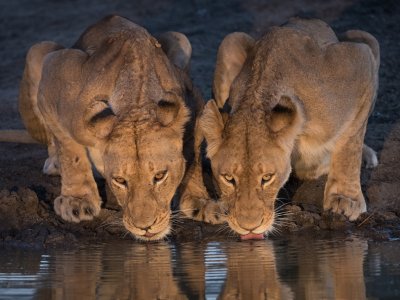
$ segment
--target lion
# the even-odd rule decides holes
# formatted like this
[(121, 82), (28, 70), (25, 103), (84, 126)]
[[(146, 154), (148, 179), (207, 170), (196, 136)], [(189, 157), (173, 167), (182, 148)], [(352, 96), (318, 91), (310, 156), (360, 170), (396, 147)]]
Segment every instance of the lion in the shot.
[(170, 246), (167, 242), (151, 243), (133, 243), (119, 242), (117, 248), (115, 243), (104, 243), (78, 249), (71, 249), (67, 251), (57, 251), (49, 257), (44, 259), (46, 263), (46, 272), (37, 273), (38, 279), (51, 285), (50, 289), (48, 285), (38, 285), (33, 298), (46, 299), (154, 299), (189, 299), (179, 287), (179, 281), (174, 272), (173, 259)]
[[(92, 219), (100, 213), (101, 201), (92, 170), (92, 166), (106, 181), (122, 208), (124, 226), (137, 238), (143, 240), (156, 240), (164, 238), (171, 230), (171, 201), (183, 178), (194, 151), (193, 131), (196, 117), (204, 105), (199, 91), (194, 87), (189, 77), (191, 46), (185, 35), (177, 32), (167, 32), (156, 39), (143, 28), (122, 17), (113, 15), (106, 17), (86, 30), (72, 48), (66, 48), (53, 42), (42, 42), (32, 46), (27, 55), (26, 65), (20, 87), (19, 110), (26, 128), (33, 139), (48, 146), (49, 157), (46, 161), (43, 170), (47, 174), (61, 174), (61, 195), (54, 200), (54, 210), (64, 221), (77, 222)], [(19, 136), (25, 141), (30, 142), (30, 138), (19, 131)]]
[(268, 241), (261, 244), (255, 243), (242, 243), (239, 245), (228, 245), (225, 250), (225, 254), (227, 258), (226, 263), (227, 274), (224, 286), (219, 296), (219, 299), (270, 299), (277, 300), (282, 299), (286, 300), (295, 299), (295, 295), (289, 285), (283, 281), (278, 271), (278, 266), (277, 255), (278, 257), (282, 254), (277, 252), (276, 248), (272, 241)]
[(364, 271), (365, 256), (369, 252), (367, 240), (362, 239), (352, 235), (350, 239), (344, 239), (339, 242), (334, 240), (309, 239), (302, 237), (288, 241), (287, 249), (297, 249), (293, 262), (284, 264), (287, 269), (296, 268), (298, 273), (296, 277), (298, 278), (297, 282), (292, 282), (290, 286), (295, 293), (300, 299), (367, 299)]
[(327, 24), (320, 20), (293, 18), (288, 23), (272, 29), (257, 41), (245, 33), (236, 32), (225, 37), (218, 50), (213, 89), (215, 100), (208, 101), (199, 120), (199, 126), (207, 143), (207, 155), (210, 160), (214, 182), (219, 193), (219, 210), (209, 210), (209, 214), (219, 215), (220, 222), (227, 221), (231, 229), (244, 238), (260, 238), (273, 229), (275, 216), (274, 204), (278, 192), (288, 179), (292, 171), (299, 179), (315, 179), (327, 173), (323, 204), (324, 210), (345, 215), (351, 221), (356, 220), (366, 209), (366, 203), (360, 187), (360, 171), (363, 151), (369, 168), (377, 164), (376, 153), (363, 143), (368, 118), (374, 106), (378, 88), (379, 44), (373, 36), (360, 30), (348, 30), (339, 39)]

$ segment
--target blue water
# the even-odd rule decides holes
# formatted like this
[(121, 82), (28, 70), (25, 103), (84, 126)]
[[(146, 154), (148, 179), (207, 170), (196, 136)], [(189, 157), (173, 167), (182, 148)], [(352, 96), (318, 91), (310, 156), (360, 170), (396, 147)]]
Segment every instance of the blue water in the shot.
[(91, 245), (85, 245), (73, 250), (27, 250), (0, 248), (0, 299), (262, 299), (400, 299), (400, 241), (378, 242), (370, 241), (354, 236), (319, 239), (292, 236), (273, 240), (247, 242), (233, 241), (191, 242), (178, 244), (167, 242), (146, 244), (123, 240)]

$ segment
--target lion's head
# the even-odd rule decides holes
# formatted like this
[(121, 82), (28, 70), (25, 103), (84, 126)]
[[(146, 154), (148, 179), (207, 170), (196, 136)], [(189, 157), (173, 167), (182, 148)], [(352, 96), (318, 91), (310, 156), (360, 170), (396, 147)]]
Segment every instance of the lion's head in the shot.
[(123, 126), (117, 126), (111, 135), (109, 142), (105, 144), (103, 153), (104, 167), (104, 175), (110, 187), (124, 211), (123, 220), (125, 227), (137, 237), (144, 239), (160, 239), (170, 232), (170, 204), (173, 196), (184, 175), (186, 164), (182, 153), (183, 143), (182, 135), (172, 129), (161, 125), (153, 126), (147, 124), (140, 128), (135, 128), (136, 132)]
[(280, 95), (273, 105), (266, 105), (262, 97), (277, 97), (259, 88), (257, 69), (261, 67), (259, 59), (255, 59), (257, 48), (252, 38), (242, 33), (234, 33), (226, 37), (219, 48), (214, 83), (214, 95), (216, 99), (208, 101), (200, 118), (200, 126), (207, 143), (207, 155), (210, 159), (214, 178), (220, 193), (220, 200), (226, 211), (227, 219), (230, 226), (234, 231), (243, 236), (250, 234), (262, 234), (271, 230), (273, 226), (275, 215), (274, 205), (278, 192), (287, 180), (291, 171), (291, 154), (297, 131), (302, 117), (301, 110), (297, 103), (288, 97)]
[(169, 32), (155, 39), (144, 29), (121, 17), (113, 16), (104, 19), (87, 30), (72, 49), (61, 50), (47, 55), (47, 64), (52, 66), (53, 72), (46, 72), (52, 83), (43, 84), (47, 89), (52, 88), (51, 92), (45, 91), (46, 97), (57, 99), (63, 96), (63, 101), (53, 105), (39, 103), (40, 109), (44, 111), (62, 106), (73, 113), (53, 122), (55, 127), (62, 126), (69, 129), (70, 136), (80, 144), (86, 146), (91, 160), (97, 169), (104, 177), (123, 209), (123, 221), (126, 228), (138, 238), (146, 240), (160, 239), (170, 231), (170, 204), (173, 196), (184, 175), (186, 166), (183, 154), (183, 138), (185, 127), (192, 113), (187, 104), (196, 97), (188, 74), (191, 49), (188, 39), (182, 34), (175, 32)]

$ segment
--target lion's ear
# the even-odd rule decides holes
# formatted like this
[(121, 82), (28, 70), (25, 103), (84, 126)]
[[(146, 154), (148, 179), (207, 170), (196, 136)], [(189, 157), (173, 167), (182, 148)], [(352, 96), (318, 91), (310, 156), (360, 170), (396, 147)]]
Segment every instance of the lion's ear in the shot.
[(188, 39), (184, 34), (178, 32), (171, 31), (164, 33), (157, 37), (158, 40), (161, 44), (163, 50), (172, 63), (181, 69), (189, 72), (190, 65), (190, 61), (192, 52), (192, 48), (190, 43)]
[(102, 139), (107, 137), (111, 132), (115, 124), (117, 119), (115, 114), (110, 105), (107, 99), (101, 99), (95, 101), (91, 104), (87, 110), (86, 114), (87, 126), (88, 130), (97, 138)]
[(213, 86), (213, 94), (218, 107), (222, 108), (229, 96), (230, 89), (233, 82), (240, 72), (255, 42), (253, 38), (242, 32), (235, 32), (226, 36), (220, 45), (218, 50)]
[(216, 154), (219, 149), (222, 142), (222, 137), (223, 131), (227, 117), (224, 117), (225, 113), (221, 114), (214, 99), (210, 99), (206, 104), (200, 117), (199, 122), (199, 126), (201, 131), (207, 142), (207, 156), (210, 158)]
[(304, 116), (303, 111), (300, 105), (297, 101), (293, 101), (290, 97), (282, 96), (279, 101), (272, 109), (270, 117), (269, 125), (271, 130), (279, 135), (295, 135), (302, 129), (302, 125), (304, 120)]
[(179, 111), (179, 104), (172, 102), (164, 100), (160, 100), (157, 104), (156, 111), (156, 116), (159, 123), (160, 123), (164, 126), (168, 126), (177, 116)]
[(185, 124), (189, 121), (190, 117), (190, 110), (183, 104), (176, 102), (165, 100), (161, 100), (156, 103), (156, 116), (157, 120), (162, 126), (171, 128), (175, 131), (183, 134), (185, 126)]

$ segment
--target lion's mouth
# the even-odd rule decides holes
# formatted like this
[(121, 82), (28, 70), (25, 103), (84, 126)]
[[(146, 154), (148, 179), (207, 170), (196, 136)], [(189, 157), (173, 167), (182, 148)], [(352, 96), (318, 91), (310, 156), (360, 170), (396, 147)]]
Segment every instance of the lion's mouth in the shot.
[(255, 228), (249, 230), (242, 227), (238, 222), (236, 218), (232, 215), (228, 217), (228, 223), (231, 229), (237, 233), (242, 241), (245, 240), (263, 240), (265, 237), (273, 228), (275, 214), (273, 213), (265, 214), (263, 218), (260, 225)]
[(133, 233), (136, 238), (140, 240), (147, 241), (155, 241), (163, 239), (167, 235), (169, 234), (170, 230), (170, 226), (167, 226), (166, 228), (156, 233), (146, 232), (143, 234), (138, 234)]
[(160, 222), (152, 225), (151, 228), (146, 229), (142, 229), (137, 227), (131, 222), (126, 218), (124, 218), (124, 226), (136, 239), (144, 241), (153, 241), (160, 240), (170, 233), (170, 228), (169, 215), (167, 214), (166, 216), (161, 218)]
[(143, 236), (149, 238), (151, 238), (157, 234), (155, 233), (146, 232)]
[(249, 234), (241, 235), (240, 236), (241, 240), (263, 240), (265, 236), (264, 233), (254, 234), (256, 233), (247, 233)]

